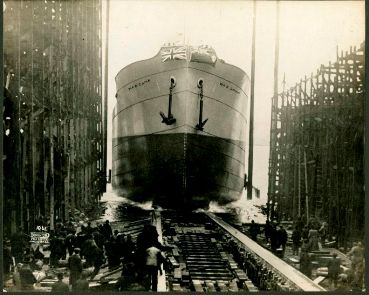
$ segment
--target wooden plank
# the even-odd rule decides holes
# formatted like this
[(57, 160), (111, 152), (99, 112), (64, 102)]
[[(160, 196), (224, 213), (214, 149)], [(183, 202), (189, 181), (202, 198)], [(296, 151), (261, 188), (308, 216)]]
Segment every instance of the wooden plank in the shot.
[(208, 280), (206, 281), (205, 282), (207, 292), (216, 292), (215, 285), (214, 286), (214, 281), (210, 281), (212, 280), (208, 281)]
[(265, 262), (269, 265), (269, 267), (273, 268), (280, 272), (285, 277), (294, 284), (300, 288), (304, 291), (325, 291), (325, 289), (314, 282), (294, 268), (281, 259), (277, 257), (259, 245), (254, 241), (248, 237), (213, 214), (208, 212), (204, 213), (206, 214), (226, 231), (241, 243), (252, 253), (259, 257), (262, 257)]
[(174, 279), (176, 279), (181, 280), (182, 278), (182, 273), (180, 268), (175, 268), (174, 271)]
[(218, 280), (217, 279), (216, 284), (218, 287), (220, 292), (224, 292), (228, 291), (228, 290), (224, 282), (225, 281)]
[(172, 288), (174, 292), (175, 291), (180, 291), (178, 292), (182, 291), (183, 291), (183, 290), (180, 285), (181, 284), (175, 283), (174, 283)]
[(216, 281), (220, 279), (226, 281), (228, 281), (232, 279), (234, 277), (232, 276), (217, 277), (213, 276), (205, 276), (198, 275), (194, 276), (191, 276), (192, 279), (205, 280), (207, 279), (211, 280)]
[(202, 285), (202, 281), (198, 280), (192, 280), (193, 286), (195, 290), (195, 292), (204, 292), (204, 289)]

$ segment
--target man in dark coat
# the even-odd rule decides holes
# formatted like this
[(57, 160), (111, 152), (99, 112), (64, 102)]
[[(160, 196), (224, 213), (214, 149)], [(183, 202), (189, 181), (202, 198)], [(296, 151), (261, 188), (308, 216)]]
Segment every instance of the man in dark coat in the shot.
[(57, 265), (59, 253), (58, 237), (52, 231), (49, 242), (50, 244), (49, 248), (50, 250), (50, 266), (52, 267), (56, 267)]
[(149, 247), (153, 246), (161, 250), (162, 248), (161, 244), (158, 241), (158, 235), (157, 231), (155, 227), (149, 224), (145, 224), (143, 230), (137, 237), (136, 248), (137, 250), (135, 254), (136, 260), (135, 262), (137, 266), (138, 272), (138, 279), (142, 279), (144, 274), (145, 262), (146, 251)]
[(92, 280), (98, 273), (99, 272), (101, 267), (105, 261), (105, 260), (103, 252), (104, 251), (97, 247), (94, 250), (94, 257), (93, 262), (94, 270), (92, 274), (91, 275), (90, 279)]
[(256, 224), (253, 219), (251, 222), (250, 229), (249, 228), (250, 235), (252, 239), (252, 240), (257, 241), (257, 236), (259, 232), (259, 228), (257, 224)]
[(298, 227), (296, 226), (292, 233), (292, 239), (293, 245), (292, 249), (293, 251), (293, 255), (299, 255), (299, 249), (301, 241), (301, 234)]
[(308, 239), (309, 233), (309, 229), (307, 225), (305, 225), (302, 230), (301, 235), (301, 236), (303, 240)]
[(132, 237), (131, 235), (127, 235), (127, 238), (125, 243), (124, 256), (125, 261), (130, 262), (132, 261), (134, 252), (135, 250), (135, 245), (132, 239)]
[(265, 223), (264, 231), (267, 244), (268, 243), (270, 242), (271, 232), (271, 225), (269, 220), (266, 220), (266, 225)]
[(57, 260), (63, 259), (64, 260), (66, 259), (66, 255), (67, 249), (65, 242), (65, 239), (63, 235), (63, 232), (60, 232), (57, 239), (57, 246), (58, 244), (57, 251)]
[(80, 249), (79, 248), (75, 248), (74, 250), (74, 254), (71, 256), (70, 256), (68, 261), (70, 272), (70, 277), (69, 282), (71, 286), (72, 284), (72, 290), (74, 290), (76, 282), (80, 277), (82, 272), (83, 267), (82, 266), (82, 262), (81, 258), (79, 254), (80, 253)]
[(121, 234), (118, 234), (116, 238), (115, 238), (117, 250), (119, 254), (119, 258), (124, 258), (125, 254), (126, 246), (125, 235), (123, 233), (119, 233)]
[(65, 244), (67, 248), (70, 257), (73, 254), (75, 245), (76, 243), (76, 238), (74, 233), (72, 232), (71, 232), (66, 236), (65, 240)]
[(113, 234), (112, 229), (110, 225), (109, 220), (106, 220), (105, 223), (102, 228), (102, 232), (106, 238), (106, 239), (110, 239), (110, 238)]
[(94, 255), (96, 251), (96, 248), (98, 248), (91, 234), (87, 234), (87, 238), (85, 242), (82, 245), (81, 252), (81, 256), (85, 257), (87, 267), (91, 267), (93, 264), (94, 259)]
[(86, 236), (85, 230), (80, 230), (82, 231), (78, 232), (75, 238), (75, 245), (73, 246), (80, 248), (80, 250), (83, 244), (86, 240), (87, 238), (87, 234)]
[(273, 253), (276, 253), (276, 251), (279, 245), (278, 234), (276, 227), (272, 224), (270, 229), (270, 233), (271, 247)]
[(297, 220), (295, 224), (296, 229), (301, 233), (303, 229), (304, 225), (304, 224), (303, 220), (301, 216), (298, 216)]
[(89, 221), (86, 228), (86, 233), (88, 234), (92, 234), (94, 230), (91, 225), (91, 222)]
[(120, 255), (117, 242), (112, 236), (105, 244), (105, 249), (108, 262), (109, 269), (113, 268), (117, 266), (121, 263), (120, 259)]
[(96, 244), (100, 249), (104, 249), (103, 248), (105, 241), (105, 236), (102, 234), (96, 229), (93, 233), (93, 236)]
[(278, 234), (279, 246), (283, 247), (282, 248), (282, 258), (284, 257), (285, 249), (286, 249), (286, 245), (288, 237), (287, 233), (283, 226), (281, 225), (280, 225), (278, 230)]

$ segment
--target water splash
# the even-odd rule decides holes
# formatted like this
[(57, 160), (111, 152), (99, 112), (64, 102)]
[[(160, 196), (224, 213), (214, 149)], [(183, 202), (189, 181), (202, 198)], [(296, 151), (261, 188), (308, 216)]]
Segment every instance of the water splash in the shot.
[(266, 220), (266, 216), (262, 213), (260, 208), (258, 206), (265, 203), (265, 201), (258, 199), (247, 200), (245, 192), (243, 193), (240, 199), (226, 205), (222, 205), (215, 202), (210, 202), (208, 211), (214, 213), (224, 213), (234, 216), (232, 217), (240, 223), (250, 223), (253, 219), (257, 223), (264, 224)]
[[(238, 223), (250, 223), (252, 219), (257, 223), (262, 224), (266, 222), (266, 217), (258, 206), (265, 204), (265, 200), (255, 198), (251, 200), (247, 200), (246, 194), (244, 192), (240, 199), (234, 202), (225, 205), (212, 201), (209, 203), (209, 207), (206, 211), (213, 213), (230, 215)], [(151, 200), (144, 203), (141, 203), (130, 200), (114, 192), (111, 186), (107, 186), (107, 191), (101, 199), (100, 204), (106, 209), (99, 221), (109, 220), (111, 222), (119, 221), (120, 220), (124, 210), (129, 207), (135, 212), (140, 215), (141, 213), (136, 210), (148, 212), (154, 209), (161, 209), (159, 208), (153, 208), (153, 204)], [(202, 209), (198, 209), (193, 212), (200, 212), (205, 211)]]
[(211, 201), (209, 204), (209, 206), (208, 211), (212, 213), (227, 213), (228, 211), (226, 207), (218, 204), (216, 201)]
[(121, 196), (114, 192), (110, 184), (107, 188), (107, 192), (103, 195), (100, 201), (100, 206), (104, 207), (105, 210), (103, 215), (101, 216), (99, 222), (107, 220), (111, 222), (119, 221), (120, 220), (118, 212), (119, 212), (120, 208), (125, 207), (132, 207), (138, 209), (145, 210), (143, 211), (148, 211), (153, 209), (152, 205), (152, 201), (148, 201), (144, 203), (138, 203)]

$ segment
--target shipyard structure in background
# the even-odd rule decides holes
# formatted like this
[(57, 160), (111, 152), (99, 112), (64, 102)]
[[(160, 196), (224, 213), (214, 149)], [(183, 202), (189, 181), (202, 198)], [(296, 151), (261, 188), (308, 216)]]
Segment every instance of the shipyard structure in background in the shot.
[(364, 236), (364, 157), (364, 67), (365, 51), (364, 43), (358, 48), (350, 48), (349, 52), (337, 54), (337, 61), (320, 67), (315, 74), (305, 78), (291, 88), (285, 90), (272, 100), (272, 114), (269, 171), (268, 207), (270, 217), (289, 218), (295, 220), (300, 215), (306, 223), (313, 220), (328, 222), (329, 236), (337, 238), (339, 248), (349, 246), (353, 241), (362, 240)]
[(101, 0), (85, 0), (83, 1), (4, 1), (4, 90), (5, 94), (4, 107), (4, 235), (10, 235), (22, 227), (26, 232), (33, 231), (36, 223), (49, 223), (52, 231), (55, 220), (67, 221), (76, 209), (86, 211), (95, 205), (105, 189), (106, 164), (104, 160), (105, 147), (103, 134), (102, 89)]
[(245, 184), (245, 151), (247, 132), (247, 110), (249, 87), (249, 78), (242, 70), (219, 59), (213, 48), (206, 46), (195, 47), (184, 45), (180, 46), (168, 44), (161, 48), (153, 58), (136, 62), (125, 67), (116, 75), (117, 101), (113, 115), (113, 162), (112, 181), (113, 187), (118, 194), (139, 202), (152, 200), (154, 204), (165, 208), (192, 209), (207, 207), (210, 201), (216, 201), (222, 205), (239, 199)]

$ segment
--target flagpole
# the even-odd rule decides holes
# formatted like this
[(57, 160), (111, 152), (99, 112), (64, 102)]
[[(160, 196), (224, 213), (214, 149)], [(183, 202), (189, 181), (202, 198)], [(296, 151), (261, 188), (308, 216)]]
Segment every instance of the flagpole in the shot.
[(256, 1), (254, 0), (253, 3), (253, 22), (252, 45), (252, 56), (251, 71), (250, 102), (249, 137), (249, 147), (248, 168), (247, 191), (247, 199), (250, 200), (252, 199), (253, 174), (253, 143), (254, 121), (254, 95), (255, 73), (255, 52), (256, 18)]

